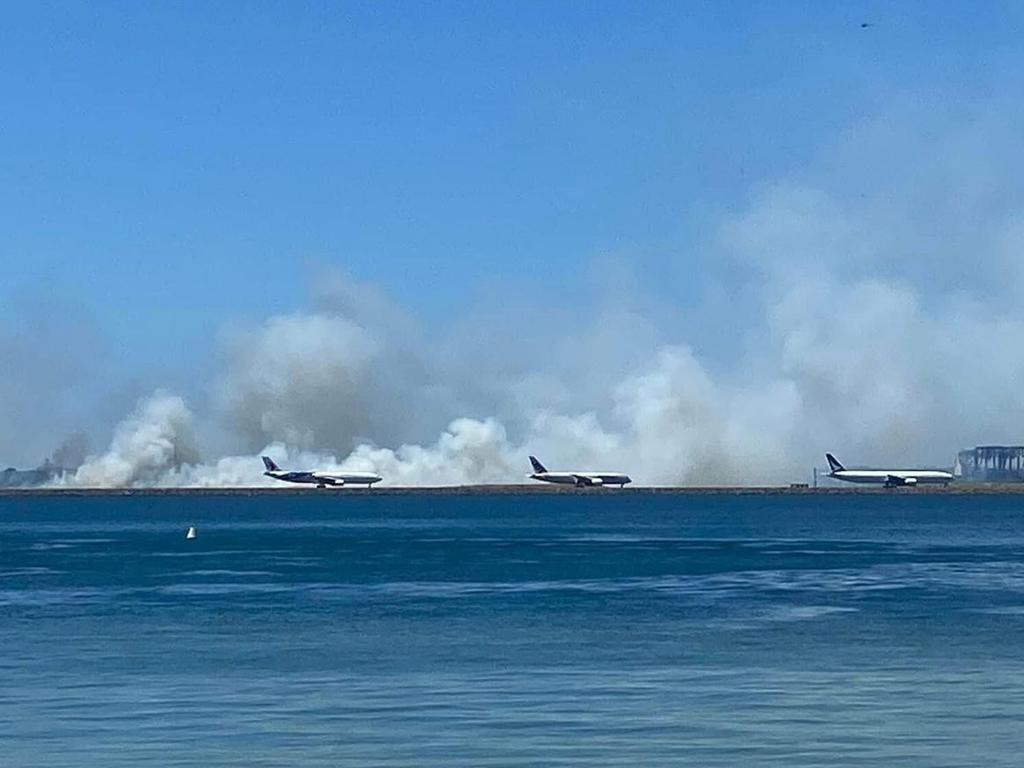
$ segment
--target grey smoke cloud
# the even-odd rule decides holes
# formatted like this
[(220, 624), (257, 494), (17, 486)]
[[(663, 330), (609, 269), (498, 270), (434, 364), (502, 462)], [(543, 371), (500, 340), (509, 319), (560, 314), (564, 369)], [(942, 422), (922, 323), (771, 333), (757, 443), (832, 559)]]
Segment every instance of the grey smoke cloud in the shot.
[(380, 354), (381, 341), (349, 319), (331, 315), (298, 313), (270, 318), (258, 328), (233, 337), (229, 343), (227, 368), (217, 387), (220, 406), (232, 425), (253, 449), (277, 441), (304, 448), (345, 448), (356, 436), (370, 433), (373, 415), (372, 386), (374, 367)]
[(0, 327), (0, 460), (3, 464), (26, 468), (38, 466), (67, 437), (70, 425), (76, 431), (92, 425), (89, 407), (93, 404), (100, 371), (107, 363), (104, 346), (89, 314), (81, 307), (55, 299), (43, 292), (25, 290), (0, 296), (12, 318)]
[(242, 448), (253, 451), (275, 441), (306, 450), (327, 450), (343, 456), (362, 442), (397, 445), (404, 441), (432, 439), (449, 421), (462, 413), (449, 380), (441, 370), (437, 350), (425, 342), (416, 322), (373, 286), (363, 284), (337, 270), (317, 269), (314, 275), (310, 310), (271, 317), (254, 328), (233, 328), (224, 334), (224, 367), (213, 388), (218, 414), (242, 440)]
[[(189, 438), (192, 416), (184, 403), (167, 395), (146, 402), (118, 429), (109, 451), (85, 462), (69, 483), (243, 485), (265, 483), (256, 455), (265, 450), (290, 466), (375, 470), (397, 485), (524, 481), (528, 452), (554, 466), (628, 470), (639, 483), (758, 483), (803, 480), (826, 449), (852, 461), (951, 464), (955, 449), (981, 442), (1024, 441), (1023, 352), (1019, 343), (1024, 325), (1024, 161), (1002, 123), (986, 111), (981, 131), (973, 120), (952, 124), (915, 143), (915, 124), (896, 111), (846, 134), (811, 173), (757, 188), (745, 207), (722, 218), (699, 254), (681, 259), (681, 265), (699, 265), (711, 287), (692, 313), (720, 320), (713, 343), (682, 318), (677, 326), (646, 310), (642, 286), (620, 302), (601, 302), (593, 313), (510, 306), (474, 316), (449, 333), (422, 334), (415, 321), (377, 290), (340, 275), (319, 275), (309, 311), (271, 317), (256, 327), (229, 335), (213, 413), (240, 437), (240, 454), (200, 461)], [(522, 330), (523, 318), (549, 331), (542, 340)]]
[(80, 432), (76, 432), (67, 436), (47, 460), (48, 465), (54, 468), (65, 470), (75, 470), (83, 464), (88, 456), (88, 440), (85, 434)]

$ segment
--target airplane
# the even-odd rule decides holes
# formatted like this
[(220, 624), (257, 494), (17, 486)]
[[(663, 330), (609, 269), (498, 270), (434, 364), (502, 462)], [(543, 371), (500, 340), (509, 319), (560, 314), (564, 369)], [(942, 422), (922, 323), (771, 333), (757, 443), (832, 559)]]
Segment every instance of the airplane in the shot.
[(570, 484), (579, 487), (617, 485), (621, 488), (626, 484), (632, 482), (629, 476), (621, 473), (603, 472), (550, 472), (533, 456), (529, 456), (534, 472), (529, 476), (533, 479), (558, 484)]
[(881, 484), (888, 488), (901, 486), (912, 487), (922, 484), (947, 484), (955, 479), (953, 474), (949, 472), (938, 470), (915, 469), (911, 470), (846, 469), (830, 452), (825, 454), (831, 471), (827, 476), (835, 479), (855, 483)]
[(339, 486), (364, 484), (369, 488), (375, 483), (383, 480), (379, 475), (372, 473), (359, 473), (353, 472), (337, 474), (330, 474), (307, 471), (284, 471), (271, 459), (266, 456), (261, 456), (266, 470), (263, 474), (282, 481), (307, 484), (315, 484), (317, 488), (325, 488), (329, 486)]

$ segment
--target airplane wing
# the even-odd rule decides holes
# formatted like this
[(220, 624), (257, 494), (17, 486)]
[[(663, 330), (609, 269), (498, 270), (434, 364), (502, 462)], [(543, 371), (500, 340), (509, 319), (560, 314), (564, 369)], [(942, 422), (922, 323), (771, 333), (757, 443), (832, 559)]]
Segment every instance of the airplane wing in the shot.
[(329, 475), (323, 475), (315, 473), (310, 473), (311, 477), (319, 483), (329, 485), (344, 486), (344, 480), (340, 478)]
[(603, 481), (601, 478), (593, 476), (580, 474), (574, 474), (573, 477), (577, 486), (589, 486), (602, 485)]
[(886, 477), (886, 485), (893, 486), (901, 486), (905, 485), (909, 486), (913, 486), (917, 484), (917, 479), (913, 477), (906, 477), (889, 474)]

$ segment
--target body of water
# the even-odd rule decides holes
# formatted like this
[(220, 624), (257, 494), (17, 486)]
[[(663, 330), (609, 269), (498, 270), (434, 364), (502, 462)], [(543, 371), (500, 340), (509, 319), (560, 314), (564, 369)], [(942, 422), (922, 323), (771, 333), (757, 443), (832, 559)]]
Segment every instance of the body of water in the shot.
[[(635, 496), (615, 492), (536, 496), (389, 496), (0, 498), (0, 765), (7, 766), (411, 766), (1018, 766), (1024, 754), (1024, 504), (1021, 498), (895, 494), (862, 496)], [(194, 523), (200, 536), (186, 542), (185, 529)]]

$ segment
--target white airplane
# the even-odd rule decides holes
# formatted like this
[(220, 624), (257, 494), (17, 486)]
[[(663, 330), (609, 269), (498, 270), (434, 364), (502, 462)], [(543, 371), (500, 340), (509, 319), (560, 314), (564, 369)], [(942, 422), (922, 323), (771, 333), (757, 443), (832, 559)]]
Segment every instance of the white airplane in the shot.
[(831, 471), (827, 476), (835, 479), (854, 483), (881, 484), (888, 488), (900, 486), (914, 487), (920, 484), (947, 484), (955, 479), (953, 474), (947, 471), (918, 469), (902, 470), (847, 469), (830, 453), (825, 453)]
[(383, 480), (379, 475), (372, 473), (359, 473), (353, 472), (337, 474), (330, 474), (307, 471), (285, 471), (280, 469), (273, 460), (263, 455), (262, 460), (266, 469), (264, 475), (283, 481), (295, 483), (314, 484), (319, 488), (325, 488), (329, 486), (365, 485), (369, 488), (372, 484)]
[(550, 472), (533, 456), (529, 456), (534, 472), (529, 476), (533, 479), (558, 484), (571, 484), (577, 487), (615, 485), (622, 487), (631, 482), (631, 478), (625, 474), (609, 472)]

